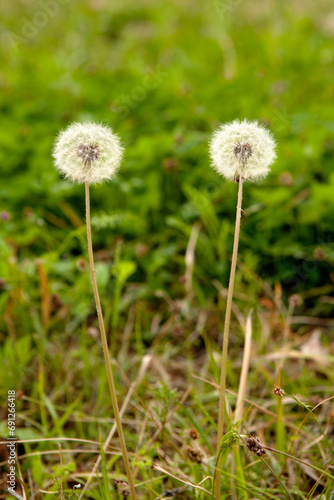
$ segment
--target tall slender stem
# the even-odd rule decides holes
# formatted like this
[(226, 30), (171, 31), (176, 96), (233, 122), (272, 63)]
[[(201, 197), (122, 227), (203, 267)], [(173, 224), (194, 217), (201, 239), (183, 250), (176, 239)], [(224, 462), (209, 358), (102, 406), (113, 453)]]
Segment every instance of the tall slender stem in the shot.
[(123, 458), (130, 489), (132, 499), (136, 500), (136, 495), (133, 478), (131, 470), (120, 416), (119, 411), (115, 387), (109, 354), (107, 339), (105, 329), (103, 316), (96, 278), (93, 252), (91, 228), (89, 183), (86, 180), (85, 184), (86, 206), (86, 221), (87, 233), (88, 249), (91, 277), (93, 288), (98, 318), (101, 337), (108, 379), (114, 413), (122, 451)]
[[(237, 204), (235, 229), (233, 250), (231, 266), (230, 277), (227, 300), (225, 320), (223, 340), (220, 387), (218, 423), (217, 444), (217, 453), (218, 455), (221, 440), (223, 435), (225, 416), (225, 401), (226, 383), (227, 361), (228, 346), (230, 323), (234, 286), (236, 266), (239, 240), (241, 215), (243, 180), (240, 175), (239, 180), (238, 199)], [(220, 491), (221, 475), (219, 470), (221, 466), (221, 455), (217, 461), (217, 471), (215, 479), (214, 492), (214, 497), (216, 500), (220, 500)]]

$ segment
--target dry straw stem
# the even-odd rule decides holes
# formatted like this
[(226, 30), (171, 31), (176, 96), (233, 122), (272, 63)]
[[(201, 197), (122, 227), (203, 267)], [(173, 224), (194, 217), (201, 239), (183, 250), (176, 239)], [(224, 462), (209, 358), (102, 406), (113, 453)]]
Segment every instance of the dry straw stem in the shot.
[(91, 228), (90, 205), (89, 181), (85, 181), (86, 209), (86, 221), (87, 233), (88, 249), (90, 269), (93, 288), (100, 330), (107, 373), (113, 408), (122, 451), (123, 458), (130, 489), (132, 500), (136, 499), (136, 495), (133, 478), (131, 470), (120, 416), (117, 399), (114, 381), (109, 356), (109, 352), (100, 300), (95, 273)]
[(247, 377), (249, 369), (251, 352), (252, 326), (252, 311), (250, 311), (247, 317), (245, 329), (245, 340), (243, 358), (241, 373), (240, 377), (238, 393), (235, 413), (234, 418), (235, 424), (242, 419), (243, 407), (243, 403), (246, 391), (247, 383)]
[[(234, 415), (234, 425), (240, 424), (243, 416), (243, 404), (245, 396), (247, 384), (247, 378), (249, 369), (251, 352), (252, 326), (252, 309), (248, 315), (244, 327), (245, 335), (245, 339), (241, 372), (240, 376), (236, 407)], [(240, 471), (240, 462), (239, 445), (233, 445), (233, 468), (238, 472), (239, 480), (244, 479), (244, 475), (242, 469)], [(240, 494), (240, 498), (248, 498), (247, 494), (242, 490), (238, 490), (232, 478), (232, 495), (235, 500)], [(234, 470), (231, 470), (232, 474), (234, 474)]]
[(185, 287), (187, 295), (193, 294), (192, 278), (195, 261), (195, 250), (200, 230), (200, 225), (197, 223), (195, 223), (192, 228), (190, 238), (187, 246), (185, 258), (186, 270), (184, 277), (185, 281)]
[(61, 471), (60, 484), (60, 496), (61, 500), (64, 500), (64, 494), (63, 477), (63, 467), (62, 452), (61, 445), (62, 444), (58, 443), (60, 458), (60, 467)]
[[(225, 403), (227, 358), (229, 334), (232, 304), (237, 257), (239, 240), (241, 216), (241, 211), (243, 187), (243, 180), (240, 175), (239, 182), (238, 197), (236, 215), (236, 222), (235, 229), (233, 250), (228, 293), (225, 320), (223, 340), (222, 360), (221, 365), (221, 374), (219, 396), (218, 432), (217, 437), (217, 454), (219, 453), (220, 443), (223, 436), (225, 417)], [(216, 500), (220, 500), (220, 490), (221, 478), (220, 473), (217, 473), (215, 479), (215, 484), (214, 491)], [(220, 455), (217, 462), (217, 469), (220, 470), (221, 466), (221, 455)]]

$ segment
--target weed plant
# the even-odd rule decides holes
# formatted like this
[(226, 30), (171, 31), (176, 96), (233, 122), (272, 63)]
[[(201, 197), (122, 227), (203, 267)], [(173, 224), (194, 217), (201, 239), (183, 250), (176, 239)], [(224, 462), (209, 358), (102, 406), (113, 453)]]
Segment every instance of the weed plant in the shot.
[[(53, 15), (46, 13), (52, 2), (5, 2), (2, 11), (0, 69), (0, 201), (0, 340), (1, 442), (8, 438), (7, 391), (16, 390), (16, 430), (17, 442), (16, 495), (20, 498), (112, 499), (127, 498), (128, 483), (112, 408), (89, 271), (82, 187), (60, 179), (49, 156), (57, 130), (74, 121), (110, 124), (125, 141), (126, 153), (123, 165), (114, 181), (90, 189), (96, 278), (101, 300), (124, 433), (138, 498), (151, 500), (173, 498), (183, 500), (212, 498), (215, 474), (221, 474), (221, 498), (331, 500), (334, 487), (333, 460), (333, 218), (334, 214), (332, 60), (333, 44), (332, 7), (329, 2), (232, 2), (149, 1), (141, 2), (57, 2)], [(217, 470), (217, 427), (221, 354), (235, 220), (236, 184), (222, 181), (209, 165), (207, 145), (213, 129), (238, 117), (258, 121), (272, 131), (279, 146), (275, 168), (262, 183), (246, 183), (229, 337), (224, 434), (219, 446), (221, 465)], [(6, 444), (1, 444), (1, 494), (6, 500), (14, 497), (7, 492), (8, 455)]]

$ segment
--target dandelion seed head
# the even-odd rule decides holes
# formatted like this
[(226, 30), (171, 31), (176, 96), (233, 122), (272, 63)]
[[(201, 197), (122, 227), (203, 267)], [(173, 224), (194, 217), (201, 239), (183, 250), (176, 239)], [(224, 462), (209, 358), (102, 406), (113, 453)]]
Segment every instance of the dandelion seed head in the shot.
[(123, 153), (123, 148), (117, 135), (113, 133), (111, 128), (105, 125), (88, 122), (83, 123), (74, 123), (70, 125), (57, 136), (54, 148), (52, 154), (54, 158), (56, 168), (67, 178), (78, 183), (88, 182), (92, 184), (100, 183), (115, 176), (119, 168)]
[(239, 142), (235, 144), (233, 152), (235, 156), (239, 161), (243, 165), (247, 163), (248, 159), (252, 156), (253, 150), (252, 145), (248, 142)]
[(89, 165), (93, 162), (94, 162), (99, 158), (100, 154), (100, 150), (98, 145), (96, 144), (88, 143), (90, 144), (80, 143), (77, 149), (76, 153), (79, 158), (82, 158), (84, 165), (88, 164)]
[(275, 150), (276, 143), (269, 131), (267, 130), (256, 121), (250, 121), (246, 120), (241, 121), (237, 120), (220, 126), (214, 133), (210, 145), (210, 153), (213, 167), (222, 175), (227, 179), (231, 180), (240, 178), (254, 180), (266, 176), (270, 170), (270, 166), (276, 157)]

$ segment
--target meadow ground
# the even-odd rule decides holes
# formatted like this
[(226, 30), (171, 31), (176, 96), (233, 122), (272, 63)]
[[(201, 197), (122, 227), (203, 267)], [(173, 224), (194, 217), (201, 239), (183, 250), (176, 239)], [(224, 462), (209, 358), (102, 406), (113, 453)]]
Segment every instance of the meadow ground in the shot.
[[(115, 432), (85, 493), (81, 494), (114, 422), (89, 273), (85, 226), (84, 187), (59, 178), (50, 154), (57, 131), (72, 122), (90, 120), (111, 125), (123, 141), (125, 156), (120, 172), (113, 181), (91, 189), (92, 228), (97, 274), (120, 406), (124, 405), (122, 419), (139, 499), (210, 499), (214, 474), (221, 346), (234, 231), (237, 184), (223, 180), (210, 166), (207, 143), (218, 124), (240, 118), (257, 119), (272, 131), (277, 141), (277, 159), (268, 178), (259, 183), (245, 182), (241, 234), (227, 367), (228, 421), (242, 437), (233, 445), (228, 433), (223, 454), (221, 498), (248, 499), (333, 499), (334, 484), (333, 423), (334, 300), (334, 155), (334, 10), (329, 1), (252, 2), (245, 0), (194, 2), (182, 0), (105, 1), (15, 0), (2, 6), (0, 72), (0, 345), (1, 438), (8, 438), (8, 391), (15, 391), (17, 452), (16, 491), (18, 498), (120, 499), (126, 478), (118, 440)], [(243, 410), (236, 423), (234, 414), (242, 364), (250, 359)], [(1, 499), (13, 498), (6, 490), (9, 448), (1, 444)], [(250, 435), (272, 450), (257, 454), (257, 441), (246, 442)], [(253, 334), (249, 351), (245, 350), (245, 330)], [(276, 385), (285, 389), (282, 396), (272, 393)]]

